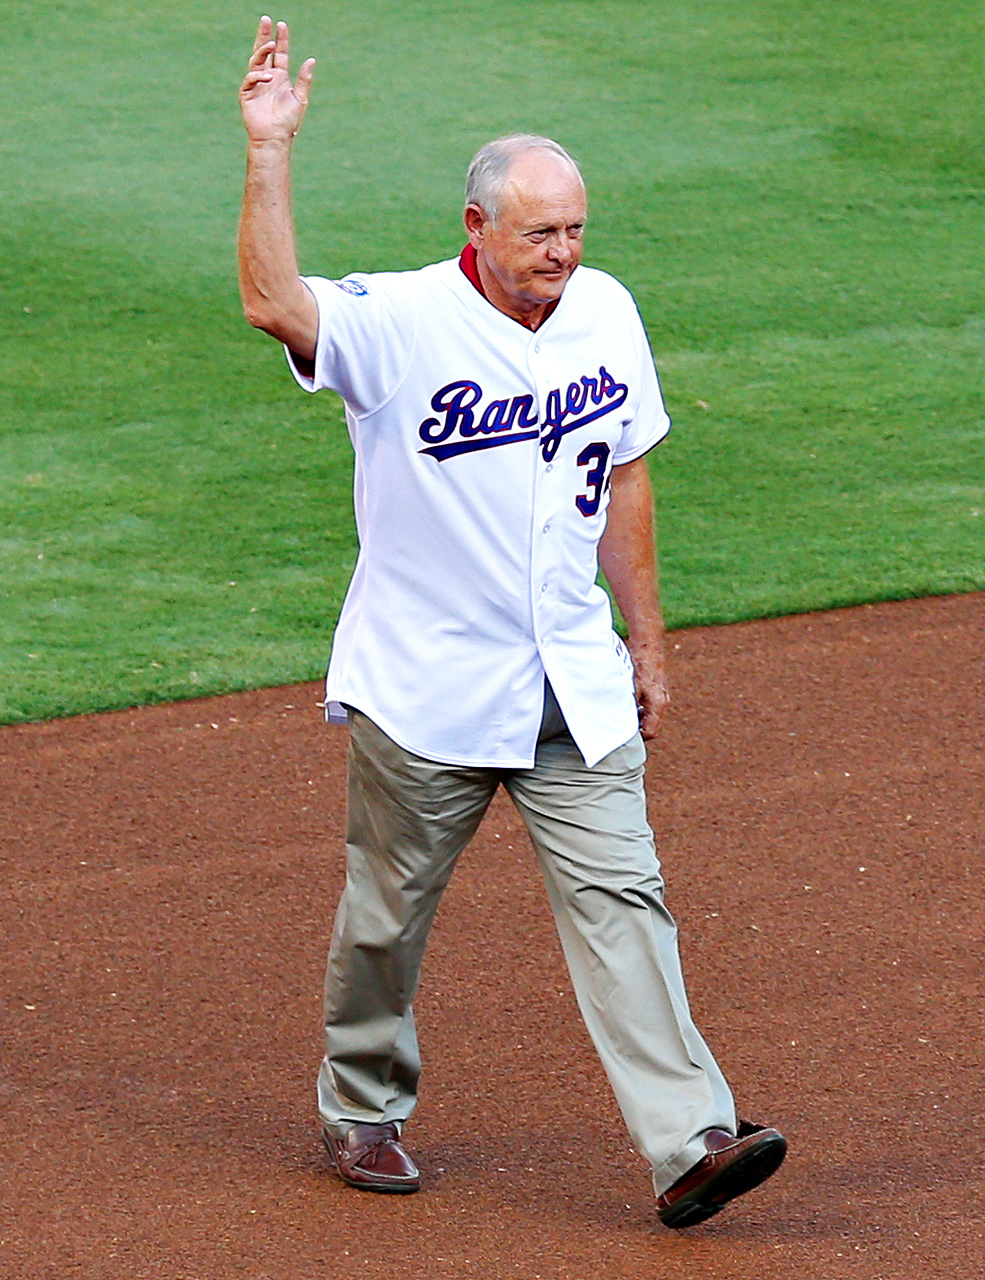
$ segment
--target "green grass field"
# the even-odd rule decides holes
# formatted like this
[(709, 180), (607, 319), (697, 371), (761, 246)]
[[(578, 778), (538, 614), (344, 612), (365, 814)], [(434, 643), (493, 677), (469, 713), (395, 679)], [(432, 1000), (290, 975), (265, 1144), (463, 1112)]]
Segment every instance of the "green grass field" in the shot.
[[(513, 128), (556, 134), (583, 162), (592, 201), (586, 261), (617, 273), (639, 297), (676, 428), (654, 455), (666, 613), (674, 626), (985, 587), (985, 447), (983, 443), (985, 156), (980, 91), (985, 11), (968, 0), (770, 3), (549, 0), (544, 4), (365, 0), (360, 6), (297, 4), (287, 11), (298, 55), (319, 57), (313, 104), (297, 146), (296, 208), (303, 269), (328, 274), (417, 265), (458, 251), (463, 168), (480, 142)], [(242, 5), (126, 4), (69, 0), (16, 16), (1, 147), (4, 201), (0, 274), (0, 720), (8, 722), (313, 677), (323, 671), (335, 618), (354, 559), (348, 446), (337, 401), (297, 391), (275, 346), (241, 321), (235, 286), (234, 241), (244, 146), (235, 95), (258, 15)]]

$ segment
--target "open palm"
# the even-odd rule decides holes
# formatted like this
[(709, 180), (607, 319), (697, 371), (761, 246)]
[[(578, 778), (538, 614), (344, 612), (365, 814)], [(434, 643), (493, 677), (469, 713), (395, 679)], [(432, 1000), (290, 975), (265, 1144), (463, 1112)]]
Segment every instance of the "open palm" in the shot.
[(288, 139), (297, 133), (307, 106), (315, 59), (307, 59), (299, 69), (296, 82), (292, 83), (289, 72), (289, 33), (287, 23), (275, 23), (265, 15), (260, 21), (253, 50), (239, 96), (245, 126), (250, 139), (255, 142)]

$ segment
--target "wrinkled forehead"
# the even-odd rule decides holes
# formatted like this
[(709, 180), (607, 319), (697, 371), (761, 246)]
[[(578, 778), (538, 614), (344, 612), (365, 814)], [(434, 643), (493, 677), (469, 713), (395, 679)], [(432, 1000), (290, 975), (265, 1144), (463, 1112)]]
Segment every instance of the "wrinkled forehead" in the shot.
[(567, 221), (576, 220), (584, 217), (586, 198), (585, 188), (577, 169), (560, 155), (543, 149), (531, 149), (516, 156), (506, 174), (501, 197), (501, 214), (509, 218), (535, 216), (539, 213), (551, 212)]

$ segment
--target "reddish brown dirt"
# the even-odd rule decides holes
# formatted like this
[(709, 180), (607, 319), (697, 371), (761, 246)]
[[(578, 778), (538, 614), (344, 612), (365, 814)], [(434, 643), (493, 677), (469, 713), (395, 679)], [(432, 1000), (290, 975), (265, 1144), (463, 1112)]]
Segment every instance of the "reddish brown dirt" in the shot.
[(966, 595), (684, 632), (671, 637), (675, 706), (650, 761), (651, 799), (695, 1009), (748, 1114), (782, 1126), (792, 1151), (777, 1177), (704, 1226), (676, 1234), (657, 1225), (646, 1171), (629, 1146), (574, 1007), (529, 849), (509, 803), (497, 801), (460, 867), (435, 929), (419, 1005), (427, 1072), (421, 1106), (406, 1135), (426, 1174), (417, 1197), (373, 1197), (344, 1188), (324, 1167), (312, 1113), (321, 966), (341, 877), (343, 730), (323, 726), (313, 685), (0, 730), (3, 978), (0, 1060), (0, 1274), (13, 1280), (372, 1278), (564, 1280), (680, 1276), (693, 1280), (980, 1278), (983, 1233), (981, 895), (985, 595)]

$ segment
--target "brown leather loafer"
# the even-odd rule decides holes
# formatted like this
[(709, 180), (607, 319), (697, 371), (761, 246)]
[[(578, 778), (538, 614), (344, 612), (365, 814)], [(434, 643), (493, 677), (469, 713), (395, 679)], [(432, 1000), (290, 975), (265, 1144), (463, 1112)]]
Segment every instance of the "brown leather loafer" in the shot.
[(351, 1126), (344, 1139), (338, 1139), (323, 1128), (322, 1138), (339, 1174), (346, 1183), (359, 1189), (387, 1193), (415, 1193), (420, 1187), (420, 1172), (400, 1144), (398, 1126), (393, 1123), (374, 1125), (357, 1123)]
[(740, 1121), (736, 1137), (720, 1129), (710, 1130), (703, 1135), (708, 1153), (661, 1195), (657, 1201), (659, 1219), (665, 1226), (677, 1229), (693, 1226), (716, 1214), (726, 1203), (760, 1184), (778, 1169), (786, 1154), (787, 1142), (776, 1129)]

